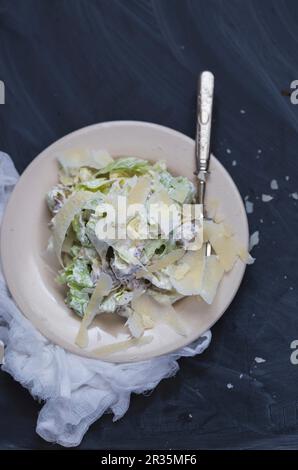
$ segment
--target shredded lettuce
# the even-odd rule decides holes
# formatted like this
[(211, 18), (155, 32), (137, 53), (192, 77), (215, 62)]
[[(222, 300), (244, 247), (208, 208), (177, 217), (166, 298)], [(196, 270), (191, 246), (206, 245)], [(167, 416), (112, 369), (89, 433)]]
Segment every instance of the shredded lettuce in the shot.
[(172, 176), (168, 171), (164, 171), (160, 173), (159, 179), (161, 183), (168, 192), (169, 196), (174, 200), (181, 204), (186, 203), (193, 203), (195, 195), (195, 190), (194, 186), (192, 182), (188, 180), (188, 178), (180, 176), (176, 177)]
[(116, 179), (95, 178), (78, 184), (77, 187), (78, 190), (85, 190), (95, 192), (99, 191), (105, 194), (107, 191), (111, 186), (115, 180)]
[(111, 173), (123, 176), (142, 175), (149, 171), (150, 166), (148, 161), (131, 157), (123, 158), (114, 161), (98, 171), (96, 174), (98, 175), (111, 174)]
[(62, 270), (61, 270), (59, 275), (56, 280), (61, 284), (66, 284), (70, 287), (76, 288), (93, 288), (93, 283), (91, 277), (91, 270), (89, 260), (78, 258), (71, 263)]
[(153, 240), (148, 240), (145, 242), (144, 249), (144, 253), (146, 257), (147, 261), (150, 261), (152, 257), (156, 254), (162, 254), (166, 250), (167, 240), (160, 239), (157, 239)]
[(69, 287), (69, 292), (68, 290), (67, 296), (65, 300), (67, 305), (73, 310), (82, 318), (84, 314), (88, 305), (89, 301), (90, 298), (88, 293), (87, 293), (82, 289), (75, 288), (73, 287)]

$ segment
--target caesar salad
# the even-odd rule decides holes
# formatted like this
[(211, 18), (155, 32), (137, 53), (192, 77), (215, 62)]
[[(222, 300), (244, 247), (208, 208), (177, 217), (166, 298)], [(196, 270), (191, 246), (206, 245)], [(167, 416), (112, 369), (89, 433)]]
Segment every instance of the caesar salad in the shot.
[[(250, 264), (253, 260), (245, 249), (240, 246), (232, 230), (224, 221), (203, 219), (202, 212), (196, 203), (196, 187), (187, 177), (170, 173), (164, 161), (152, 162), (134, 157), (122, 157), (112, 158), (107, 151), (90, 149), (73, 149), (58, 154), (59, 172), (59, 182), (47, 193), (46, 200), (52, 217), (50, 223), (52, 234), (48, 248), (54, 251), (61, 266), (56, 281), (66, 287), (65, 302), (81, 320), (76, 342), (82, 349), (88, 345), (88, 328), (95, 316), (105, 313), (122, 316), (133, 340), (143, 338), (145, 330), (152, 329), (157, 321), (164, 321), (180, 335), (186, 334), (185, 326), (175, 311), (175, 302), (191, 295), (211, 305), (214, 299), (224, 273), (231, 270), (237, 259)], [(212, 256), (206, 256), (205, 245), (209, 241), (212, 247)], [(126, 210), (134, 207), (134, 211)]]

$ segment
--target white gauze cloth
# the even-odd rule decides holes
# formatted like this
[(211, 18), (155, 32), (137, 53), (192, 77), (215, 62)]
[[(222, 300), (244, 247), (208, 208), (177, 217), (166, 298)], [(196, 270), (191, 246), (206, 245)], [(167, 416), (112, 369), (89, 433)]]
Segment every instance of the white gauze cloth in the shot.
[[(0, 338), (5, 346), (4, 362), (1, 368), (30, 391), (33, 397), (45, 402), (39, 414), (36, 431), (45, 441), (54, 442), (66, 447), (78, 446), (90, 425), (105, 412), (112, 412), (114, 422), (122, 417), (128, 410), (131, 392), (140, 394), (153, 389), (163, 379), (175, 375), (179, 368), (177, 361), (181, 356), (194, 356), (203, 352), (209, 345), (211, 338), (211, 331), (207, 332), (196, 342), (175, 352), (143, 362), (121, 364), (109, 363), (100, 360), (84, 358), (69, 352), (54, 344), (41, 335), (21, 313), (8, 292), (2, 272), (0, 272)], [(4, 208), (11, 192), (18, 179), (18, 174), (9, 156), (0, 151), (0, 217), (2, 218)]]

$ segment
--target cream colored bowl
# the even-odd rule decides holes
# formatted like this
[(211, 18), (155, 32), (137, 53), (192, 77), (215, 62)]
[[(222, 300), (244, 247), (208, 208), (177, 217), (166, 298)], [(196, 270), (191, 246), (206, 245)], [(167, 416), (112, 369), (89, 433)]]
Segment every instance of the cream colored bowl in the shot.
[[(45, 201), (46, 192), (57, 182), (57, 163), (55, 157), (57, 151), (77, 147), (90, 147), (105, 148), (114, 156), (135, 156), (154, 161), (165, 159), (170, 171), (178, 175), (184, 175), (195, 181), (194, 141), (181, 133), (165, 127), (149, 123), (129, 121), (116, 121), (89, 126), (67, 135), (49, 147), (36, 157), (24, 172), (14, 190), (7, 207), (4, 218), (1, 236), (1, 251), (4, 273), (11, 293), (21, 311), (44, 336), (64, 348), (77, 354), (92, 357), (91, 349), (127, 339), (128, 333), (123, 321), (115, 315), (102, 315), (95, 320), (89, 330), (89, 347), (83, 351), (74, 342), (81, 320), (64, 304), (64, 289), (56, 284), (55, 279), (59, 266), (55, 260), (47, 256), (45, 252), (50, 233), (48, 226), (50, 218)], [(142, 360), (170, 352), (191, 343), (216, 322), (226, 310), (237, 292), (245, 270), (244, 264), (239, 260), (231, 272), (225, 275), (212, 306), (191, 298), (177, 302), (177, 309), (187, 330), (187, 336), (180, 336), (167, 325), (160, 324), (145, 334), (153, 335), (153, 341), (145, 345), (133, 347), (125, 351), (107, 355), (104, 359), (108, 361), (123, 362)], [(215, 198), (221, 201), (221, 211), (225, 214), (227, 222), (233, 227), (240, 242), (247, 248), (248, 242), (248, 227), (246, 214), (240, 194), (230, 176), (216, 158), (212, 157), (206, 198)]]

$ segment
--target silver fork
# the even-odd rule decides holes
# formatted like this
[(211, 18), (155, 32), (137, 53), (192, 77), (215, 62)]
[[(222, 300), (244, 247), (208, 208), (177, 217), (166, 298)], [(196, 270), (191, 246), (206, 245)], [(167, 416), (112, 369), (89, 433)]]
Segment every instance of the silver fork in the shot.
[[(197, 106), (197, 121), (195, 145), (196, 173), (198, 180), (198, 187), (197, 200), (199, 204), (202, 204), (204, 218), (206, 218), (206, 213), (204, 204), (205, 198), (206, 181), (208, 176), (210, 157), (210, 145), (211, 127), (214, 87), (214, 75), (209, 71), (203, 71), (200, 75), (198, 83)], [(206, 256), (211, 256), (211, 245), (209, 240), (206, 245)]]

